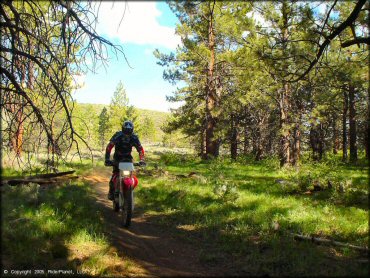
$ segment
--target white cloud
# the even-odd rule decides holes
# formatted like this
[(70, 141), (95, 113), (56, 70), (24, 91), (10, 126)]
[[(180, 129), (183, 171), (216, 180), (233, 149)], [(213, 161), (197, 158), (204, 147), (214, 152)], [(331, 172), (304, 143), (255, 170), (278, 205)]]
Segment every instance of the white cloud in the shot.
[[(175, 34), (175, 28), (160, 25), (157, 19), (161, 14), (161, 11), (157, 9), (156, 2), (150, 2), (114, 1), (114, 3), (110, 1), (102, 1), (99, 9), (97, 31), (103, 34), (107, 34), (110, 38), (118, 38), (124, 43), (131, 43), (144, 45), (147, 44), (166, 47), (170, 49), (175, 49), (177, 45), (181, 43), (180, 37)], [(97, 10), (99, 5), (95, 5)]]

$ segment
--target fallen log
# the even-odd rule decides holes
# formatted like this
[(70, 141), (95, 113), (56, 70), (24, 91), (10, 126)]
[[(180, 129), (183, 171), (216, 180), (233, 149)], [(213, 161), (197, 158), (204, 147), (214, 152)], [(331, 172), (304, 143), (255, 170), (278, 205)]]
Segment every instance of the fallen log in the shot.
[(6, 178), (2, 178), (1, 185), (7, 184), (14, 185), (22, 183), (27, 183), (32, 182), (39, 183), (35, 181), (38, 180), (52, 178), (63, 177), (75, 173), (75, 170), (71, 170), (71, 171), (62, 172), (58, 173), (39, 174), (32, 176), (20, 177), (14, 178), (10, 177)]
[(357, 250), (365, 252), (368, 252), (368, 247), (365, 247), (353, 245), (348, 243), (344, 243), (328, 239), (315, 237), (313, 236), (306, 236), (298, 234), (291, 233), (291, 234), (295, 240), (299, 240), (310, 241), (319, 244), (326, 244), (344, 247), (346, 247)]
[(3, 178), (3, 181), (7, 181), (17, 179), (28, 180), (37, 179), (42, 178), (40, 179), (47, 178), (51, 178), (64, 176), (69, 175), (75, 173), (75, 170), (73, 170), (69, 171), (56, 173), (40, 174), (39, 174), (31, 176), (19, 177), (16, 178), (8, 177)]
[(73, 170), (69, 171), (56, 173), (40, 174), (32, 176), (26, 177), (27, 178), (50, 178), (62, 176), (69, 175), (75, 173), (75, 170)]
[(34, 179), (30, 180), (20, 179), (13, 179), (15, 180), (11, 180), (7, 181), (7, 184), (11, 186), (22, 185), (26, 185), (30, 183), (43, 184), (51, 184), (57, 182), (54, 180), (45, 180)]
[(13, 186), (23, 184), (25, 185), (30, 183), (45, 184), (52, 184), (64, 182), (67, 179), (76, 179), (80, 177), (78, 176), (71, 176), (69, 177), (62, 177), (61, 179), (55, 178), (54, 179), (48, 178), (41, 178), (23, 179), (16, 179), (8, 180), (7, 183), (8, 185)]

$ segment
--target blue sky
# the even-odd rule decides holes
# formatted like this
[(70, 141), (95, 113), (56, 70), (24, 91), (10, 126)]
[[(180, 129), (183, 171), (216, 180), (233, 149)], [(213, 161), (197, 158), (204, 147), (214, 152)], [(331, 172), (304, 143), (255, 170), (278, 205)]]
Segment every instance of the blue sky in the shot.
[[(100, 34), (117, 44), (121, 44), (132, 69), (127, 64), (122, 54), (117, 59), (113, 52), (110, 56), (110, 61), (107, 68), (99, 67), (95, 73), (88, 73), (78, 79), (82, 87), (73, 93), (73, 97), (80, 103), (92, 103), (109, 104), (118, 82), (122, 81), (126, 90), (130, 103), (139, 108), (163, 111), (168, 111), (170, 107), (176, 107), (180, 105), (166, 102), (166, 95), (171, 95), (176, 88), (162, 78), (163, 68), (156, 64), (157, 60), (152, 53), (157, 48), (162, 52), (168, 53), (175, 50), (176, 45), (180, 43), (179, 37), (174, 35), (177, 19), (165, 2), (128, 2), (118, 1), (113, 3), (103, 1), (99, 11), (99, 22), (97, 29)], [(126, 7), (126, 11), (119, 29), (117, 27)]]

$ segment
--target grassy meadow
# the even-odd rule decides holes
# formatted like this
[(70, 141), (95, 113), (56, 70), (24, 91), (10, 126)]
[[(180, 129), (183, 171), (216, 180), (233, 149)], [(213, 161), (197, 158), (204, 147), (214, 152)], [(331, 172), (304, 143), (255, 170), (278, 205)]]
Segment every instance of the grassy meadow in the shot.
[[(330, 157), (319, 163), (308, 162), (297, 168), (279, 168), (277, 160), (272, 159), (256, 162), (246, 156), (233, 163), (227, 158), (204, 162), (183, 150), (167, 153), (153, 147), (147, 149), (147, 168), (138, 173), (140, 184), (136, 191), (136, 213), (143, 213), (174, 236), (197, 246), (201, 263), (210, 267), (222, 264), (229, 275), (255, 275), (364, 276), (368, 274), (368, 263), (364, 254), (349, 248), (329, 246), (294, 240), (291, 233), (325, 238), (361, 246), (368, 246), (368, 168), (364, 160), (356, 166), (341, 163), (338, 158)], [(14, 267), (26, 269), (33, 267), (41, 267), (82, 270), (91, 275), (108, 275), (115, 276), (129, 271), (136, 263), (127, 260), (122, 261), (108, 237), (104, 218), (98, 207), (90, 184), (85, 181), (72, 181), (66, 184), (45, 189), (35, 184), (14, 187), (2, 186), (2, 250), (4, 267)], [(93, 162), (84, 159), (82, 164), (75, 162), (62, 166), (66, 169), (78, 169), (79, 175), (104, 168), (102, 160)], [(3, 176), (13, 176), (21, 174), (11, 169), (4, 169)], [(315, 191), (315, 185), (320, 187), (320, 191)]]
[[(368, 271), (368, 264), (360, 261), (361, 255), (351, 249), (323, 246), (318, 246), (310, 242), (295, 242), (291, 233), (321, 237), (362, 246), (368, 246), (368, 168), (363, 165), (354, 167), (343, 164), (333, 157), (320, 163), (307, 164), (299, 168), (279, 169), (277, 160), (268, 160), (257, 163), (247, 157), (233, 163), (228, 159), (220, 159), (205, 163), (191, 155), (164, 154), (159, 159), (154, 171), (160, 173), (154, 179), (151, 175), (142, 177), (143, 184), (138, 191), (140, 203), (137, 205), (157, 219), (161, 223), (190, 242), (204, 242), (201, 252), (201, 258), (205, 263), (214, 264), (230, 262), (230, 274), (251, 275), (366, 275)], [(322, 191), (313, 191), (315, 184), (321, 184)], [(327, 187), (328, 180), (332, 185), (331, 189)]]

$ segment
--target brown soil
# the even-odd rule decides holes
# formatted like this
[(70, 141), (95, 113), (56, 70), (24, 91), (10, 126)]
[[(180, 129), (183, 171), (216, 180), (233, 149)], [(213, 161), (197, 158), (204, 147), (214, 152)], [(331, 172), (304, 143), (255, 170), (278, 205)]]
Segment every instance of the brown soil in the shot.
[(102, 172), (99, 168), (100, 175), (91, 175), (84, 178), (89, 181), (95, 190), (97, 202), (103, 214), (108, 231), (107, 235), (112, 244), (118, 251), (118, 255), (124, 260), (126, 258), (134, 262), (134, 266), (129, 268), (129, 272), (121, 275), (137, 276), (223, 276), (222, 266), (206, 266), (201, 263), (199, 257), (199, 241), (192, 244), (185, 242), (178, 238), (170, 232), (170, 228), (168, 229), (155, 223), (153, 219), (140, 210), (140, 207), (135, 207), (134, 216), (130, 228), (127, 229), (120, 227), (119, 218), (118, 214), (113, 211), (112, 206), (112, 202), (107, 199), (108, 183), (110, 173), (108, 169)]

